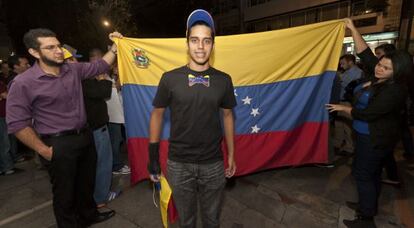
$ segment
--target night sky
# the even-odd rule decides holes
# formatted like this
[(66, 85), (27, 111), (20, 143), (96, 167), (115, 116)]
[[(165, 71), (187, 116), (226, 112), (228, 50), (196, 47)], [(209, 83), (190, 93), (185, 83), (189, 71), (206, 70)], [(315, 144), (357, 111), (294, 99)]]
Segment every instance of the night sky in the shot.
[[(106, 35), (115, 28), (105, 28), (101, 23), (101, 18), (97, 17), (89, 7), (88, 0), (0, 0), (1, 8), (1, 22), (6, 24), (9, 35), (12, 41), (13, 49), (20, 53), (24, 54), (27, 52), (22, 42), (22, 38), (25, 32), (32, 28), (42, 27), (51, 29), (58, 35), (58, 39), (63, 43), (69, 44), (78, 49), (82, 54), (87, 55), (90, 49), (96, 47), (103, 48), (110, 43)], [(133, 23), (124, 24), (124, 28), (119, 29), (122, 34), (137, 37), (185, 37), (185, 24), (188, 14), (193, 10), (199, 8), (203, 8), (210, 11), (213, 5), (213, 1), (193, 0), (131, 0), (128, 9)], [(136, 34), (130, 34), (130, 28), (135, 27)], [(109, 15), (109, 17), (122, 17), (122, 15)], [(103, 2), (103, 0), (95, 0), (98, 2)]]

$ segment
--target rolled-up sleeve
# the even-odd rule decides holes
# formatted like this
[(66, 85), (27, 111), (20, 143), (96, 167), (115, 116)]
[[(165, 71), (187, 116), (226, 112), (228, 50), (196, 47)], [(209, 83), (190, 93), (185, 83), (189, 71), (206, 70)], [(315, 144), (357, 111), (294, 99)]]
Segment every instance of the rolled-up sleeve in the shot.
[(6, 120), (8, 129), (8, 133), (12, 134), (17, 132), (20, 130), (32, 125), (32, 111), (30, 95), (29, 96), (28, 91), (23, 84), (19, 82), (11, 82), (11, 85), (10, 85), (6, 103)]
[(85, 79), (91, 78), (98, 75), (106, 73), (109, 71), (110, 67), (103, 59), (101, 59), (96, 61), (88, 63), (81, 63), (75, 64), (77, 68), (79, 74), (83, 81), (84, 78)]

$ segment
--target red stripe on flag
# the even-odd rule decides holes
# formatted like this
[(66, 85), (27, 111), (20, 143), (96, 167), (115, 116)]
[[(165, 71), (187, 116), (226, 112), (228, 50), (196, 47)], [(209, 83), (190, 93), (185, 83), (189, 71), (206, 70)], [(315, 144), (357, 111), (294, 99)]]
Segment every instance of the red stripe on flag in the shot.
[[(269, 132), (256, 134), (238, 135), (235, 138), (235, 156), (237, 168), (236, 176), (244, 175), (268, 169), (286, 166), (295, 166), (313, 163), (323, 163), (327, 161), (328, 143), (328, 132), (329, 124), (326, 122), (322, 123), (306, 123), (290, 131)], [(128, 138), (128, 149), (131, 172), (131, 183), (134, 184), (144, 179), (148, 178), (147, 166), (148, 156), (148, 138)], [(160, 151), (160, 161), (163, 173), (166, 173), (166, 166), (168, 142), (164, 140), (161, 142)]]

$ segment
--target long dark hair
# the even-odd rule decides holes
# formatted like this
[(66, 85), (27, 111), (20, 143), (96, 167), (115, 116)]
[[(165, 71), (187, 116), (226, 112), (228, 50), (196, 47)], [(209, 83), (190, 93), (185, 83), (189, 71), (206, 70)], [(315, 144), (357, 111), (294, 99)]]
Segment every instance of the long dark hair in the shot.
[(397, 83), (401, 84), (406, 82), (406, 79), (410, 77), (412, 73), (413, 65), (412, 59), (409, 54), (405, 51), (397, 50), (397, 51), (387, 54), (386, 54), (382, 57), (391, 60), (393, 67), (393, 75), (391, 81)]

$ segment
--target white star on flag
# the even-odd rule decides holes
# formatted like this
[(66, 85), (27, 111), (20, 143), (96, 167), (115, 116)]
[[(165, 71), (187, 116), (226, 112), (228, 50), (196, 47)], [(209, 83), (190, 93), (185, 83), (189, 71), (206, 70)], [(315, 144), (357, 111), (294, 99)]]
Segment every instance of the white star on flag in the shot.
[(258, 133), (260, 129), (260, 127), (259, 129), (257, 125), (253, 125), (255, 126), (251, 127), (252, 129), (251, 133)]
[(244, 105), (248, 104), (252, 104), (251, 103), (252, 98), (250, 98), (247, 96), (243, 99), (242, 100)]
[(251, 113), (249, 114), (252, 115), (255, 117), (260, 114), (259, 109), (260, 108), (255, 108), (257, 109), (252, 109)]
[(236, 89), (234, 89), (234, 94), (237, 98), (238, 95)]

